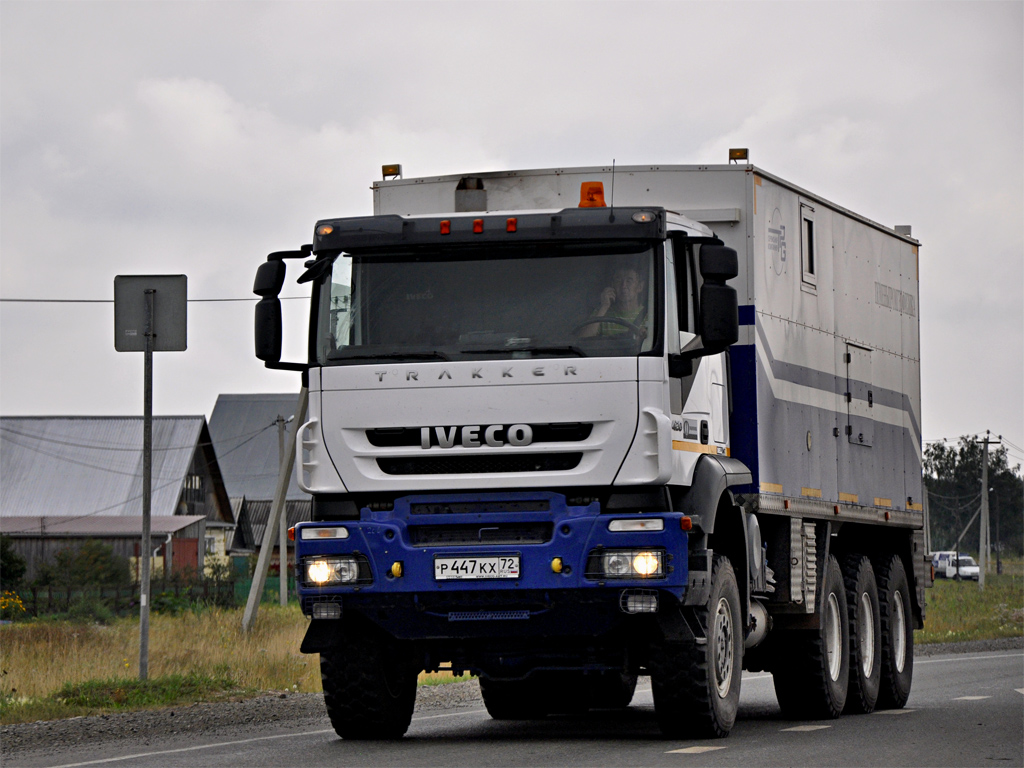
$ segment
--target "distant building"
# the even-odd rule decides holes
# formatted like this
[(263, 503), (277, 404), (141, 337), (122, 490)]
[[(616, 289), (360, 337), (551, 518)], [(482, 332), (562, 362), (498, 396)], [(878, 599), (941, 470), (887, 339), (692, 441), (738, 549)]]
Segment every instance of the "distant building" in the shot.
[[(15, 550), (27, 560), (26, 578), (33, 579), (40, 563), (51, 562), (57, 550), (93, 539), (102, 540), (138, 566), (142, 510), (143, 417), (1, 417), (0, 422), (0, 533), (11, 537)], [(214, 557), (233, 549), (237, 523), (220, 472), (205, 416), (153, 418), (152, 515), (152, 546), (158, 553), (157, 568), (205, 570), (208, 555)]]
[[(296, 416), (297, 393), (287, 394), (223, 394), (219, 396), (210, 419), (210, 431), (225, 484), (235, 510), (240, 533), (236, 540), (255, 551), (262, 545), (278, 480), (281, 454), (278, 419), (284, 422)], [(311, 519), (311, 501), (309, 496), (298, 487), (293, 470), (286, 494), (286, 514), (288, 526)], [(284, 451), (295, 450), (286, 437), (293, 424), (283, 426), (285, 432)], [(272, 562), (278, 561), (276, 547)]]

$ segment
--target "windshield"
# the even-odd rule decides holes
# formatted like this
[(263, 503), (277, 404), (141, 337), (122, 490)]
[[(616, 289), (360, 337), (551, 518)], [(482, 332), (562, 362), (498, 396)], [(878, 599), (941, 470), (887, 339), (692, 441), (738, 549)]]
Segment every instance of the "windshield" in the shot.
[(977, 565), (973, 558), (969, 556), (961, 556), (959, 559), (959, 566), (975, 566)]
[(582, 356), (632, 356), (658, 350), (661, 272), (650, 243), (618, 243), (610, 244), (563, 244), (463, 250), (426, 250), (390, 255), (340, 255), (321, 285), (317, 338), (317, 355), (320, 365), (364, 364), (369, 360), (458, 360)]

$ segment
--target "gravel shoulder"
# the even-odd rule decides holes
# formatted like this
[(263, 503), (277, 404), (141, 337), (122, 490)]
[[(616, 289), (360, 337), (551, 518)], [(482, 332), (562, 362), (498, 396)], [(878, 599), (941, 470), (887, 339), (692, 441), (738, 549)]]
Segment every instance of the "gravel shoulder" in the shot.
[[(264, 735), (273, 730), (330, 729), (321, 694), (267, 693), (257, 697), (238, 701), (202, 703), (163, 709), (2, 726), (0, 730), (0, 757), (7, 758), (30, 754), (64, 753), (128, 738), (146, 745), (184, 734), (195, 736), (199, 740), (216, 733), (220, 738), (243, 738), (254, 735)], [(483, 707), (478, 684), (474, 681), (421, 687), (417, 693), (416, 714), (432, 711)], [(915, 657), (924, 657), (954, 653), (977, 653), (1024, 648), (1024, 637), (984, 641), (921, 645), (915, 647)]]

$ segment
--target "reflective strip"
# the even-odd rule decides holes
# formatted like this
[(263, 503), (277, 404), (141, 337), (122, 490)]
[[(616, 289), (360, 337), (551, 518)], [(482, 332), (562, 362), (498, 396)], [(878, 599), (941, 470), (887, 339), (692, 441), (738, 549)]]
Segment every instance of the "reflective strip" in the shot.
[(672, 440), (672, 449), (691, 452), (730, 456), (730, 447), (725, 447), (723, 453), (719, 453), (720, 447), (713, 445), (707, 445), (683, 441)]
[(801, 487), (801, 495), (806, 497), (817, 498), (822, 498), (822, 493), (820, 489)]
[(839, 494), (839, 500), (842, 502), (851, 503), (855, 503), (855, 504), (859, 502), (859, 498), (858, 494), (853, 494), (841, 492)]
[(923, 511), (923, 504), (910, 502), (907, 507), (909, 510), (916, 511)]
[(874, 505), (880, 507), (891, 507), (892, 503), (891, 499), (886, 498), (874, 497)]
[(765, 482), (760, 482), (760, 492), (767, 493), (783, 494), (783, 486), (780, 484)]

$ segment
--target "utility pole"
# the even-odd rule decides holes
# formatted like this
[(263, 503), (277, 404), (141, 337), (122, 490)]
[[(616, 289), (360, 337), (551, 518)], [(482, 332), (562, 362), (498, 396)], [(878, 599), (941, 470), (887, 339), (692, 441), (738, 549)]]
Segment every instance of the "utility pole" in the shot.
[[(986, 575), (990, 561), (991, 549), (991, 539), (989, 505), (988, 454), (990, 443), (990, 431), (986, 430), (985, 436), (982, 442), (983, 446), (981, 486), (981, 517), (979, 543), (979, 588), (984, 589)], [(1002, 436), (1000, 434), (997, 439), (1001, 445)]]
[[(265, 584), (274, 545), (274, 531), (278, 526), (285, 505), (285, 501), (292, 471), (294, 467), (295, 450), (286, 450), (280, 470), (275, 495), (263, 540), (261, 545), (253, 578), (242, 622), (243, 631), (248, 632), (253, 628)], [(308, 401), (308, 389), (303, 386), (300, 390), (291, 429), (288, 436), (289, 445), (295, 446), (298, 427), (304, 422)]]
[[(288, 599), (288, 559), (287, 536), (287, 506), (285, 501), (285, 512), (279, 516), (279, 591), (280, 606), (286, 606)], [(284, 464), (285, 458), (285, 428), (286, 420), (279, 414), (276, 420), (278, 431), (279, 453), (279, 473)]]

